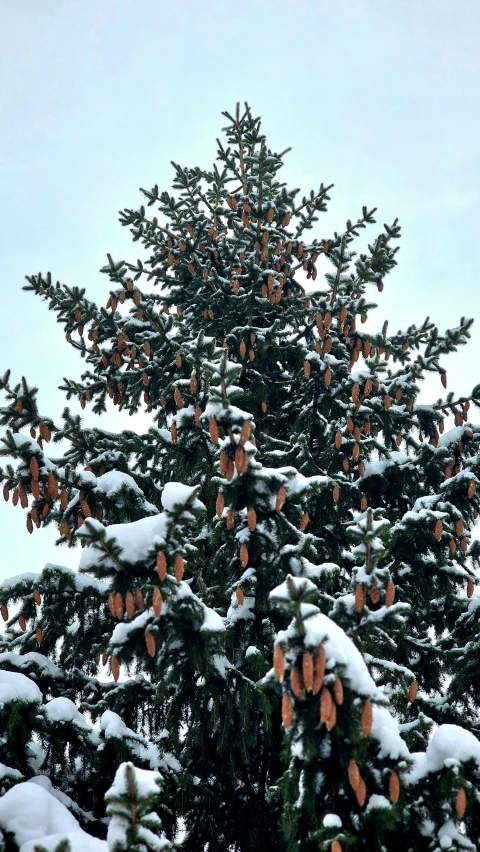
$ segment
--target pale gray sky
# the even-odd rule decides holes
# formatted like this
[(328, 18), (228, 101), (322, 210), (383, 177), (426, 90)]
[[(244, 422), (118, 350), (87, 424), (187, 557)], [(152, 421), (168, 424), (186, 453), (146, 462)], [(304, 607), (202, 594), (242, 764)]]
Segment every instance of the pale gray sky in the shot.
[[(294, 3), (283, 0), (189, 0), (42, 0), (0, 0), (0, 228), (2, 248), (0, 367), (39, 386), (42, 410), (58, 421), (65, 402), (57, 387), (63, 376), (79, 376), (82, 367), (44, 303), (21, 290), (25, 274), (51, 271), (55, 281), (86, 287), (88, 297), (104, 304), (109, 280), (98, 272), (109, 252), (117, 259), (136, 260), (140, 248), (119, 224), (117, 210), (142, 204), (139, 186), (171, 189), (171, 159), (190, 165), (211, 165), (215, 152), (215, 139), (224, 123), (221, 111), (247, 99), (262, 120), (271, 146), (280, 150), (292, 144), (283, 178), (306, 191), (321, 183), (335, 183), (329, 210), (318, 228), (323, 235), (343, 228), (346, 219), (359, 216), (362, 204), (378, 207), (378, 225), (399, 217), (403, 230), (398, 269), (388, 278), (371, 328), (390, 318), (392, 332), (430, 314), (443, 330), (464, 315), (478, 317), (480, 308), (478, 216), (480, 197), (479, 140), (480, 3), (463, 0), (298, 0)], [(76, 566), (77, 556), (53, 547), (54, 534), (44, 531), (27, 536), (23, 511), (2, 502), (0, 509), (0, 577), (41, 568), (47, 560)], [(480, 330), (475, 324), (469, 347), (448, 359), (449, 387), (466, 394), (480, 379)], [(97, 422), (114, 430), (120, 422), (135, 423), (116, 414)], [(436, 400), (442, 389), (438, 380), (427, 389)], [(92, 425), (97, 419), (86, 413), (85, 422)]]

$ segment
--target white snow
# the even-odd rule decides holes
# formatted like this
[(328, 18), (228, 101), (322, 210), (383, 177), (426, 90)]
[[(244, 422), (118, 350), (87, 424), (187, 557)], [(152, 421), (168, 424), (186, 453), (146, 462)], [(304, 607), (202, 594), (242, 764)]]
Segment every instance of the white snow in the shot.
[(30, 782), (22, 782), (12, 788), (0, 798), (0, 825), (5, 832), (11, 832), (21, 852), (33, 852), (34, 848), (40, 844), (52, 852), (61, 840), (66, 838), (70, 841), (72, 852), (107, 852), (107, 843), (92, 837), (82, 830), (77, 820), (63, 804), (40, 785)]
[(410, 755), (406, 744), (401, 737), (397, 723), (391, 715), (387, 708), (373, 705), (373, 720), (371, 734), (379, 742), (379, 756), (391, 758), (395, 760), (402, 757), (407, 759)]
[(36, 703), (41, 703), (42, 699), (42, 693), (36, 684), (26, 676), (19, 673), (0, 670), (0, 706), (13, 701), (22, 701)]
[(193, 496), (198, 487), (191, 487), (179, 482), (168, 482), (164, 487), (161, 498), (163, 506), (166, 512), (174, 512), (176, 505), (185, 506), (189, 501), (189, 508), (196, 510), (204, 510), (205, 506), (199, 499)]
[(51, 722), (69, 722), (74, 724), (78, 727), (89, 730), (89, 727), (85, 719), (71, 700), (65, 697), (58, 697), (51, 700), (45, 705), (44, 710)]
[(438, 772), (445, 766), (455, 765), (473, 758), (480, 768), (480, 742), (473, 734), (456, 725), (446, 724), (438, 727), (427, 747), (426, 753), (420, 752), (410, 754), (415, 764), (405, 778), (410, 783), (415, 784), (427, 774)]
[(123, 486), (127, 486), (130, 489), (143, 496), (143, 492), (139, 487), (132, 476), (123, 472), (116, 470), (111, 470), (106, 473), (96, 478), (96, 485), (109, 497), (120, 491)]
[(366, 812), (370, 811), (374, 809), (390, 809), (392, 806), (391, 802), (385, 797), (382, 795), (376, 794), (372, 794), (370, 797), (366, 806)]
[(21, 655), (14, 652), (5, 652), (0, 654), (0, 666), (5, 663), (16, 668), (26, 668), (30, 662), (42, 669), (42, 673), (47, 674), (52, 677), (61, 677), (63, 675), (59, 667), (44, 655), (37, 652), (29, 652)]
[(1, 590), (6, 590), (14, 588), (18, 584), (22, 582), (35, 582), (38, 578), (40, 573), (26, 572), (21, 574), (9, 577), (3, 580), (0, 586)]
[(342, 828), (342, 822), (339, 816), (335, 814), (326, 814), (323, 819), (323, 826), (327, 828)]
[[(98, 520), (91, 518), (76, 531), (77, 535), (90, 536), (89, 527), (98, 533), (106, 531), (105, 543), (116, 541), (121, 549), (119, 558), (121, 562), (127, 562), (133, 564), (146, 560), (153, 545), (165, 545), (168, 521), (165, 512), (157, 515), (146, 517), (133, 522), (120, 524), (112, 524), (106, 528)], [(81, 571), (87, 571), (97, 564), (104, 550), (100, 547), (93, 544), (84, 549), (80, 560), (79, 567)], [(117, 568), (116, 564), (106, 555), (101, 564)]]
[(159, 786), (162, 780), (160, 774), (154, 771), (134, 767), (132, 763), (123, 762), (117, 769), (113, 783), (106, 795), (108, 797), (119, 797), (130, 793), (130, 789), (127, 774), (127, 770), (129, 767), (133, 774), (138, 798), (142, 799), (159, 794)]

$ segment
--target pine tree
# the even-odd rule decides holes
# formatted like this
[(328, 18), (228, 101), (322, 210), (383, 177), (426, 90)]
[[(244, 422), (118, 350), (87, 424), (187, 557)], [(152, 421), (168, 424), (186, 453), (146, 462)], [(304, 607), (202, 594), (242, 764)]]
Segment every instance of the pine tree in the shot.
[[(147, 433), (89, 428), (67, 407), (59, 424), (41, 409), (37, 388), (4, 375), (0, 385), (6, 400), (1, 410), (4, 499), (21, 504), (29, 534), (52, 523), (59, 531), (58, 547), (83, 546), (78, 573), (56, 564), (6, 580), (0, 587), (0, 605), (6, 628), (0, 642), (0, 823), (4, 849), (19, 849), (23, 837), (6, 803), (26, 801), (39, 783), (68, 810), (81, 830), (107, 841), (110, 851), (181, 847), (185, 852), (363, 850), (385, 852), (480, 848), (480, 793), (479, 594), (475, 592), (480, 546), (471, 535), (479, 510), (480, 428), (468, 420), (470, 404), (480, 406), (480, 384), (465, 398), (450, 392), (430, 405), (419, 402), (420, 382), (435, 372), (446, 389), (445, 356), (467, 342), (473, 320), (463, 318), (442, 336), (430, 319), (394, 334), (357, 328), (374, 314), (371, 287), (380, 292), (395, 265), (400, 228), (396, 219), (357, 255), (351, 245), (374, 220), (375, 208), (328, 236), (310, 237), (329, 200), (330, 185), (301, 198), (280, 179), (285, 154), (270, 149), (248, 106), (230, 116), (211, 171), (174, 165), (173, 193), (141, 190), (158, 215), (149, 218), (145, 207), (122, 211), (120, 221), (148, 251), (136, 264), (107, 258), (110, 289), (106, 308), (98, 308), (81, 289), (53, 283), (50, 274), (28, 276), (26, 289), (46, 300), (87, 366), (79, 380), (63, 379), (65, 395), (102, 416), (110, 403), (133, 416), (144, 410), (152, 420)], [(75, 844), (67, 823), (63, 843)], [(327, 269), (320, 289), (315, 283), (322, 268)], [(56, 456), (49, 442), (67, 447)]]

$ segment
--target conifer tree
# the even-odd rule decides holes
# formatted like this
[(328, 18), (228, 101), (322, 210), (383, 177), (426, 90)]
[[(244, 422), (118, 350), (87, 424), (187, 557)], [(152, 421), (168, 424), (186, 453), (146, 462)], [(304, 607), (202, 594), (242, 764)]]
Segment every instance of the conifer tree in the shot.
[(147, 431), (86, 428), (80, 415), (66, 407), (60, 422), (42, 410), (38, 389), (5, 373), (0, 383), (4, 498), (23, 509), (29, 535), (54, 524), (59, 548), (82, 544), (78, 573), (51, 562), (36, 573), (13, 576), (0, 585), (0, 606), (6, 625), (0, 646), (0, 849), (17, 850), (26, 841), (17, 817), (21, 801), (57, 814), (34, 839), (47, 849), (75, 847), (79, 833), (112, 852), (180, 848), (188, 852), (264, 852), (480, 850), (480, 695), (478, 683), (480, 594), (476, 590), (480, 545), (472, 535), (479, 508), (480, 428), (469, 421), (470, 405), (480, 406), (480, 384), (466, 398), (448, 391), (429, 405), (419, 401), (420, 383), (433, 372), (447, 389), (446, 356), (468, 341), (472, 318), (441, 334), (430, 318), (395, 334), (360, 329), (375, 313), (372, 289), (380, 293), (396, 262), (400, 225), (386, 225), (358, 254), (352, 249), (377, 212), (366, 208), (340, 232), (318, 233), (319, 214), (325, 212), (331, 185), (302, 197), (281, 180), (285, 154), (269, 149), (258, 118), (236, 106), (211, 171), (174, 165), (173, 193), (141, 190), (154, 211), (124, 209), (119, 220), (148, 251), (134, 263), (108, 257), (109, 294), (105, 309), (86, 299), (85, 290), (52, 282), (51, 274), (27, 276), (27, 289), (47, 302), (87, 366), (79, 379), (64, 379), (65, 396), (103, 416), (111, 404), (133, 416), (144, 410), (152, 421)]

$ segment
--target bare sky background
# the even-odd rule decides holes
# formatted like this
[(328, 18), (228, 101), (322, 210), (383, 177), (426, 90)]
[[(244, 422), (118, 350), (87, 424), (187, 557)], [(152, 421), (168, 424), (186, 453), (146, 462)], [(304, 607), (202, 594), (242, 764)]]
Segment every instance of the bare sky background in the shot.
[[(361, 214), (362, 204), (378, 207), (378, 226), (399, 217), (403, 233), (398, 265), (378, 299), (379, 306), (367, 328), (379, 329), (388, 317), (391, 332), (431, 315), (442, 332), (463, 316), (480, 316), (478, 211), (480, 206), (479, 77), (480, 3), (463, 0), (335, 0), (261, 0), (189, 0), (42, 0), (0, 0), (0, 230), (2, 246), (0, 372), (12, 367), (12, 380), (25, 376), (40, 389), (40, 409), (59, 423), (65, 400), (57, 388), (64, 376), (79, 376), (84, 364), (69, 347), (47, 304), (21, 290), (26, 274), (51, 271), (55, 281), (86, 287), (89, 299), (105, 304), (109, 279), (98, 272), (109, 251), (115, 259), (135, 260), (141, 251), (118, 222), (118, 210), (144, 203), (138, 187), (171, 188), (172, 159), (184, 164), (210, 166), (215, 154), (215, 139), (225, 122), (220, 112), (246, 100), (261, 117), (272, 149), (292, 146), (282, 178), (306, 191), (323, 183), (335, 183), (328, 211), (318, 225), (318, 236), (327, 236)], [(48, 561), (77, 566), (78, 552), (55, 548), (53, 530), (26, 534), (24, 512), (2, 502), (0, 509), (0, 577), (39, 569)], [(466, 394), (480, 379), (480, 330), (476, 323), (470, 344), (445, 361), (450, 387)], [(99, 420), (86, 411), (84, 423), (114, 430), (122, 426), (143, 430), (146, 422), (113, 412)], [(442, 390), (438, 377), (425, 384), (425, 400), (436, 400)]]

